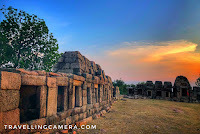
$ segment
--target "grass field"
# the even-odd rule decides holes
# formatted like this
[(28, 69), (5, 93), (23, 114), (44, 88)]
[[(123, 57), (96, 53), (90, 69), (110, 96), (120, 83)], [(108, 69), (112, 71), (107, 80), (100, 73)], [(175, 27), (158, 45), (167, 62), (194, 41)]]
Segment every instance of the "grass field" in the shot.
[(134, 100), (136, 99), (123, 99), (125, 100), (120, 100), (116, 103), (114, 103), (112, 107), (110, 112), (105, 114), (105, 116), (99, 118), (94, 120), (89, 123), (97, 126), (97, 130), (83, 130), (79, 133), (83, 134), (100, 133), (105, 134), (103, 133), (122, 134), (200, 134), (200, 104), (195, 104), (178, 102), (166, 101), (162, 100), (140, 99)]

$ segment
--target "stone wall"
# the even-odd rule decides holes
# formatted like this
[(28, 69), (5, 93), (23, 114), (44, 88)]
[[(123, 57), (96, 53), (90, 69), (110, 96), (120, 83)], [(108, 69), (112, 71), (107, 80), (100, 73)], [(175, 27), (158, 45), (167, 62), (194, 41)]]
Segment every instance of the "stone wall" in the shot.
[(13, 130), (9, 131), (4, 129), (4, 125), (16, 125), (20, 124), (37, 125), (47, 125), (51, 124), (56, 125), (60, 124), (65, 125), (73, 124), (80, 125), (81, 121), (86, 122), (90, 120), (98, 117), (106, 112), (111, 106), (115, 99), (119, 99), (119, 88), (113, 86), (111, 78), (105, 74), (101, 67), (93, 62), (91, 62), (86, 58), (82, 56), (79, 52), (67, 52), (59, 59), (59, 63), (56, 65), (58, 70), (54, 69), (57, 73), (41, 71), (29, 71), (22, 69), (0, 69), (0, 80), (1, 78), (0, 87), (0, 133), (32, 133), (40, 131), (41, 133), (50, 132), (56, 130), (22, 130)]
[[(183, 76), (177, 76), (174, 83), (174, 85), (173, 87), (171, 82), (169, 82), (165, 81), (163, 85), (162, 81), (155, 81), (155, 85), (152, 81), (147, 81), (145, 85), (138, 84), (136, 87), (136, 88), (129, 87), (127, 88), (129, 97), (130, 96), (135, 96), (136, 98), (141, 97), (145, 97), (152, 99), (162, 99), (175, 101), (186, 102), (200, 102), (200, 87), (193, 87), (193, 91), (187, 78)], [(139, 91), (141, 92), (138, 92)]]

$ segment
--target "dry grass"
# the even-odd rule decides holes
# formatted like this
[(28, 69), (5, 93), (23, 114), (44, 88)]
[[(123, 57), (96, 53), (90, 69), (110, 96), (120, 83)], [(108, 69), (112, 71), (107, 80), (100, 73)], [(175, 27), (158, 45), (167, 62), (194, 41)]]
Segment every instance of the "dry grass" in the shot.
[(196, 104), (177, 102), (168, 101), (160, 100), (154, 100), (148, 99), (144, 100), (140, 99), (136, 100), (132, 99), (124, 99), (126, 100), (121, 100), (114, 104), (113, 105), (110, 112), (105, 114), (105, 116), (98, 119), (96, 119), (89, 123), (97, 126), (97, 130), (83, 130), (78, 133), (84, 134), (98, 133), (119, 134), (158, 134), (200, 134), (200, 104)]

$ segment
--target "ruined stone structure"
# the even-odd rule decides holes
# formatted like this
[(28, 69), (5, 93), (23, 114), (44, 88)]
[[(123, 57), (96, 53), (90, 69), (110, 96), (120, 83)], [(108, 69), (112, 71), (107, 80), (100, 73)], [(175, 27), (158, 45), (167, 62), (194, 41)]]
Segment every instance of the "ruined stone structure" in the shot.
[(23, 69), (0, 69), (0, 74), (0, 133), (33, 133), (38, 131), (43, 132), (50, 131), (56, 131), (52, 130), (18, 129), (9, 131), (4, 129), (4, 125), (16, 125), (20, 124), (37, 125), (47, 125), (51, 124), (56, 125), (65, 125), (74, 124), (79, 125), (83, 122), (87, 122), (94, 118), (96, 118), (108, 111), (115, 99), (119, 99), (119, 88), (113, 86), (111, 78), (104, 73), (100, 66), (90, 61), (78, 52), (67, 52), (59, 59), (59, 63), (55, 66), (54, 71), (58, 73), (39, 71), (27, 71)]
[[(155, 81), (155, 83), (154, 85), (152, 81), (148, 81), (144, 84), (146, 85), (137, 84), (136, 88), (129, 87), (127, 88), (129, 97), (130, 96), (135, 96), (133, 97), (138, 98), (138, 94), (140, 96), (149, 98), (154, 99), (161, 99), (177, 101), (186, 102), (200, 102), (200, 87), (193, 87), (193, 91), (187, 78), (183, 76), (178, 76), (175, 81), (173, 87), (171, 82), (164, 82), (164, 86), (162, 82), (163, 81)], [(138, 89), (142, 89), (142, 94), (138, 92)]]
[(189, 94), (192, 88), (191, 87), (189, 82), (187, 78), (183, 76), (178, 76), (175, 81), (174, 83), (173, 92), (173, 99), (176, 101), (182, 101), (189, 102), (190, 98), (189, 99)]

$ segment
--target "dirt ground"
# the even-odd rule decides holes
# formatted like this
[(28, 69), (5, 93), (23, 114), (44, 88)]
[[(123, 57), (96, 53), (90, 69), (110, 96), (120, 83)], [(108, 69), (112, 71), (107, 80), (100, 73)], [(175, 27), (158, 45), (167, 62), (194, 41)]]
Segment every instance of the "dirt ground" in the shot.
[(162, 100), (142, 99), (124, 99), (117, 102), (112, 105), (111, 111), (98, 119), (92, 120), (89, 124), (96, 125), (97, 129), (95, 130), (82, 130), (77, 133), (83, 134), (106, 134), (104, 133), (113, 134), (200, 134), (200, 104), (185, 103), (179, 102), (175, 102)]

